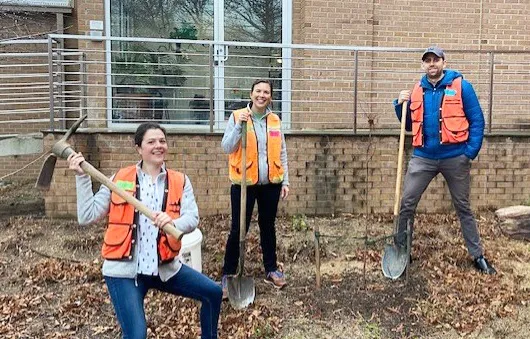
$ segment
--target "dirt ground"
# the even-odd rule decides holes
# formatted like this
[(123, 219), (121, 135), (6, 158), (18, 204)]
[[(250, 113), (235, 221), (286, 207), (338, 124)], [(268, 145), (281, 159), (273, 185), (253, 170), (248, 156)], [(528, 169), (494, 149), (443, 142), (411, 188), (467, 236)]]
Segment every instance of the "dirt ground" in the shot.
[[(473, 269), (462, 239), (457, 218), (453, 215), (418, 215), (408, 282), (403, 279), (391, 281), (383, 277), (380, 264), (384, 241), (365, 244), (364, 237), (375, 239), (392, 233), (392, 217), (388, 215), (345, 215), (330, 217), (295, 216), (279, 218), (277, 226), (279, 259), (284, 265), (289, 284), (284, 290), (276, 291), (264, 283), (257, 225), (253, 223), (247, 244), (246, 275), (254, 277), (256, 284), (256, 298), (254, 304), (242, 311), (234, 311), (228, 303), (223, 303), (220, 324), (220, 338), (458, 338), (527, 338), (530, 328), (530, 243), (504, 237), (491, 211), (481, 211), (477, 216), (486, 253), (499, 272), (496, 276), (481, 275)], [(104, 229), (104, 224), (81, 227), (73, 220), (51, 219), (42, 216), (42, 198), (29, 183), (4, 183), (0, 183), (0, 207), (3, 212), (0, 221), (0, 338), (119, 338), (120, 334), (101, 274), (100, 248)], [(150, 338), (195, 338), (199, 336), (198, 305), (192, 301), (150, 291), (145, 303)], [(229, 228), (230, 216), (215, 216), (201, 219), (200, 228), (204, 236), (202, 247), (203, 272), (214, 279), (219, 280), (225, 243)], [(315, 260), (313, 228), (317, 223), (320, 227), (322, 288), (317, 289), (315, 283)]]

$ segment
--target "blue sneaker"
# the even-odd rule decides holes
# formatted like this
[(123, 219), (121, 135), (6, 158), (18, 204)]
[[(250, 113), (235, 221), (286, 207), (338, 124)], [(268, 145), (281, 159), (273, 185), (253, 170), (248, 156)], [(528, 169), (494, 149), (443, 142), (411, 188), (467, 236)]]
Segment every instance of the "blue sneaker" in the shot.
[(287, 285), (287, 282), (286, 282), (284, 273), (279, 270), (277, 270), (272, 272), (268, 272), (264, 281), (269, 284), (278, 289), (281, 289)]

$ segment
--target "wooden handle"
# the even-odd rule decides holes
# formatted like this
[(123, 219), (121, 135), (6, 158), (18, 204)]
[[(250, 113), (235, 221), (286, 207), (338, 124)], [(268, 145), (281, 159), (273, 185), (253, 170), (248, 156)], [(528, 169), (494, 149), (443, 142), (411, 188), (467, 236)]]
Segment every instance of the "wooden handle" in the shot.
[[(83, 170), (94, 179), (107, 187), (136, 208), (140, 212), (154, 222), (153, 212), (146, 206), (133, 196), (118, 186), (108, 178), (86, 161), (85, 161), (80, 164), (80, 166)], [(181, 239), (184, 233), (177, 229), (171, 221), (162, 227), (163, 231), (177, 239)]]
[(242, 175), (241, 184), (240, 219), (240, 241), (244, 241), (246, 234), (246, 204), (247, 196), (246, 169), (246, 165), (247, 133), (247, 122), (243, 121), (241, 125), (242, 129), (241, 144), (242, 149), (241, 166), (241, 171)]
[(245, 252), (246, 226), (246, 208), (247, 194), (246, 171), (246, 162), (247, 134), (247, 121), (242, 121), (241, 125), (242, 129), (241, 144), (242, 151), (241, 164), (240, 163), (242, 176), (241, 181), (240, 211), (240, 243), (239, 264), (238, 275), (242, 276), (243, 273)]
[(315, 256), (316, 282), (316, 286), (319, 290), (321, 286), (321, 281), (320, 262), (320, 255), (319, 250), (320, 252), (319, 241), (319, 236), (320, 238), (319, 230), (319, 226), (317, 221), (314, 226), (314, 232), (315, 252)]
[(404, 148), (405, 134), (405, 128), (407, 115), (407, 111), (408, 101), (404, 101), (402, 104), (402, 110), (400, 131), (399, 146), (397, 165), (396, 187), (395, 192), (395, 198), (394, 209), (393, 213), (394, 217), (398, 216), (399, 207), (400, 199), (401, 183), (403, 159)]

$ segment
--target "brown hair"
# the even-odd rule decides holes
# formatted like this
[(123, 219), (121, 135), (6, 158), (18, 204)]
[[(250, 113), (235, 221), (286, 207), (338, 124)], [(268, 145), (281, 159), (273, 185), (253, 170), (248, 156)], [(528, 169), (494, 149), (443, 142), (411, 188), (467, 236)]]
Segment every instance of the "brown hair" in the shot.
[(254, 88), (257, 84), (264, 83), (268, 84), (270, 87), (271, 92), (271, 96), (272, 98), (273, 90), (273, 86), (271, 81), (269, 80), (263, 79), (259, 79), (254, 81), (251, 87), (251, 92), (253, 92)]
[(142, 142), (145, 134), (148, 130), (153, 129), (158, 129), (162, 131), (164, 135), (165, 136), (166, 136), (166, 132), (165, 128), (164, 128), (157, 123), (153, 122), (146, 122), (139, 125), (136, 131), (134, 139), (135, 141), (135, 145), (141, 147)]

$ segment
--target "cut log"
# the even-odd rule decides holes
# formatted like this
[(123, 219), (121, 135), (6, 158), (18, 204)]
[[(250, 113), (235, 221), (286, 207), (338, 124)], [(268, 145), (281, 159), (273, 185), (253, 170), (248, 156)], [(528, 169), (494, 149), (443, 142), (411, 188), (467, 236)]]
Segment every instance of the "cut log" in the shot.
[(495, 211), (496, 216), (502, 219), (506, 219), (510, 218), (514, 219), (525, 218), (529, 218), (530, 220), (530, 206), (517, 205), (515, 206), (511, 206), (503, 208), (501, 208)]

